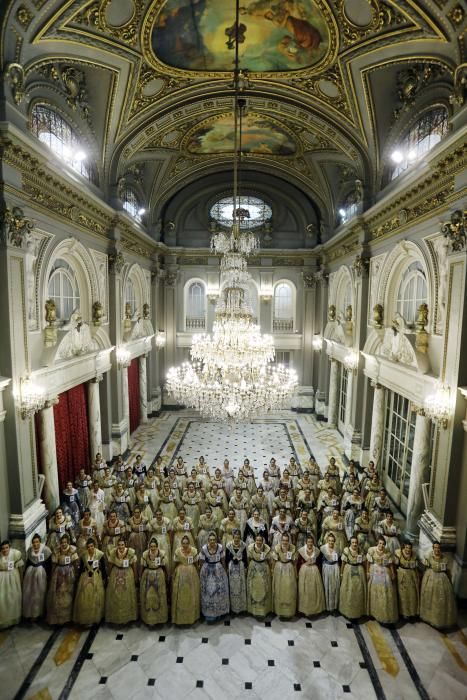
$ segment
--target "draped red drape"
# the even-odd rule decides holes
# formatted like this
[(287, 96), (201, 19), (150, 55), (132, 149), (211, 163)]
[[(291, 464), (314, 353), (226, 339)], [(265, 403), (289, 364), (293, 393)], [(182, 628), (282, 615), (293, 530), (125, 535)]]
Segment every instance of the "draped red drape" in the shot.
[(88, 467), (90, 462), (89, 449), (88, 414), (86, 396), (86, 384), (80, 384), (59, 395), (59, 402), (54, 407), (54, 417), (58, 473), (60, 488), (64, 488), (67, 481), (73, 481), (81, 467)]
[(128, 381), (130, 425), (130, 434), (139, 426), (140, 420), (140, 410), (139, 387), (139, 358), (134, 358), (128, 368)]

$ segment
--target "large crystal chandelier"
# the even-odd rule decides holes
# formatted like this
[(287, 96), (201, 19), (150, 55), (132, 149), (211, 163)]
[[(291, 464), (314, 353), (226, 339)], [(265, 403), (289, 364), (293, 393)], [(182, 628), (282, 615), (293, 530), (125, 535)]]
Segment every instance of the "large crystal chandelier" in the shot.
[(247, 257), (259, 249), (259, 240), (257, 235), (247, 230), (243, 223), (248, 214), (239, 205), (239, 156), (241, 152), (241, 124), (246, 102), (239, 94), (245, 86), (244, 75), (239, 68), (238, 46), (239, 28), (239, 0), (236, 0), (234, 88), (235, 92), (234, 109), (233, 206), (231, 230), (213, 233), (211, 241), (211, 249), (222, 256), (220, 265), (222, 292), (217, 304), (212, 333), (193, 336), (191, 351), (192, 362), (184, 362), (181, 366), (170, 369), (167, 378), (167, 391), (178, 403), (197, 409), (202, 415), (220, 420), (245, 420), (262, 413), (288, 406), (298, 382), (295, 371), (273, 363), (275, 354), (272, 335), (261, 335), (260, 328), (254, 321), (248, 293), (248, 284), (251, 277), (247, 270)]

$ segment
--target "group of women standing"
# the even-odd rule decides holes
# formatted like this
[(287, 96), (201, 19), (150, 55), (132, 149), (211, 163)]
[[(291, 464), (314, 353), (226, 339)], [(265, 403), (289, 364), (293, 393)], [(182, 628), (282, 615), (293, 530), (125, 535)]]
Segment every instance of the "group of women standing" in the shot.
[[(189, 476), (180, 457), (169, 470), (158, 457), (154, 469), (147, 470), (139, 457), (131, 469), (119, 458), (109, 479), (109, 467), (96, 460), (92, 479), (81, 472), (76, 487), (67, 483), (62, 504), (50, 520), (46, 543), (35, 534), (25, 560), (6, 540), (0, 547), (0, 628), (16, 624), (22, 617), (33, 620), (44, 616), (49, 623), (57, 626), (70, 621), (83, 625), (97, 624), (103, 619), (112, 624), (125, 624), (139, 618), (147, 624), (193, 624), (202, 616), (209, 622), (231, 613), (247, 613), (262, 618), (273, 613), (284, 619), (300, 613), (307, 617), (337, 610), (351, 620), (369, 615), (382, 623), (393, 623), (400, 617), (420, 617), (439, 629), (456, 623), (456, 611), (448, 560), (435, 542), (432, 553), (421, 562), (415, 557), (411, 543), (400, 543), (387, 498), (370, 466), (361, 479), (354, 464), (341, 476), (334, 459), (323, 478), (313, 457), (303, 471), (293, 457), (282, 474), (273, 459), (258, 486), (248, 459), (235, 478), (227, 461), (212, 475), (202, 457)], [(102, 502), (102, 519), (98, 522), (91, 507)]]

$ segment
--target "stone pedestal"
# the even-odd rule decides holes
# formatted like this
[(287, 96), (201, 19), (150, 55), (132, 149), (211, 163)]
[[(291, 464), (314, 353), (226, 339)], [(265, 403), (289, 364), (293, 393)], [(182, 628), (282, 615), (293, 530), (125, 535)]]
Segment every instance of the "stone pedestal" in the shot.
[(384, 388), (379, 383), (373, 383), (374, 392), (373, 401), (371, 430), (370, 441), (369, 460), (373, 460), (377, 469), (381, 474), (381, 467), (382, 447), (384, 424), (384, 414), (385, 392)]
[(54, 512), (60, 502), (60, 497), (56, 449), (56, 441), (54, 419), (53, 406), (57, 401), (49, 401), (39, 413), (39, 447), (41, 459), (42, 469), (45, 478), (44, 495), (44, 499), (49, 512)]
[(102, 375), (98, 375), (87, 383), (88, 397), (88, 408), (89, 438), (91, 458), (93, 461), (97, 453), (102, 453), (102, 441), (101, 418), (99, 387), (99, 382), (103, 379)]
[(139, 357), (139, 389), (140, 411), (140, 423), (147, 423), (148, 419), (148, 411), (147, 388), (147, 361), (146, 363), (147, 355), (143, 355)]
[(406, 527), (407, 535), (412, 539), (418, 539), (418, 522), (423, 510), (423, 500), (422, 485), (426, 479), (426, 472), (428, 471), (430, 460), (430, 443), (431, 421), (425, 415), (424, 411), (419, 409), (416, 419), (411, 470), (409, 488), (407, 507), (407, 520)]
[(329, 389), (328, 418), (328, 423), (329, 427), (336, 427), (337, 423), (338, 403), (338, 365), (337, 361), (331, 358), (330, 368)]

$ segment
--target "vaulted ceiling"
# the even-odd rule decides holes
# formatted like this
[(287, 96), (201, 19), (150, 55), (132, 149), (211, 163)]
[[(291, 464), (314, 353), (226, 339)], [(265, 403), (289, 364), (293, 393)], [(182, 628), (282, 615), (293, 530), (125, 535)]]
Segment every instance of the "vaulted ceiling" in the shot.
[[(33, 103), (39, 99), (58, 106), (82, 136), (99, 172), (99, 187), (110, 202), (122, 180), (133, 183), (149, 206), (148, 231), (153, 231), (169, 203), (182, 189), (218, 172), (225, 187), (225, 172), (232, 170), (232, 52), (230, 35), (235, 15), (235, 0), (20, 0), (4, 4), (3, 13), (3, 67), (17, 63), (21, 85), (11, 80), (9, 98), (25, 121)], [(416, 113), (433, 103), (450, 104), (456, 67), (466, 60), (467, 14), (463, 0), (242, 0), (240, 8), (245, 40), (240, 44), (240, 67), (248, 71), (249, 85), (245, 91), (248, 107), (244, 128), (243, 165), (250, 181), (274, 178), (279, 192), (284, 181), (312, 200), (324, 227), (333, 230), (338, 206), (355, 188), (355, 180), (361, 180), (366, 204), (371, 203), (385, 181), (388, 153)]]

